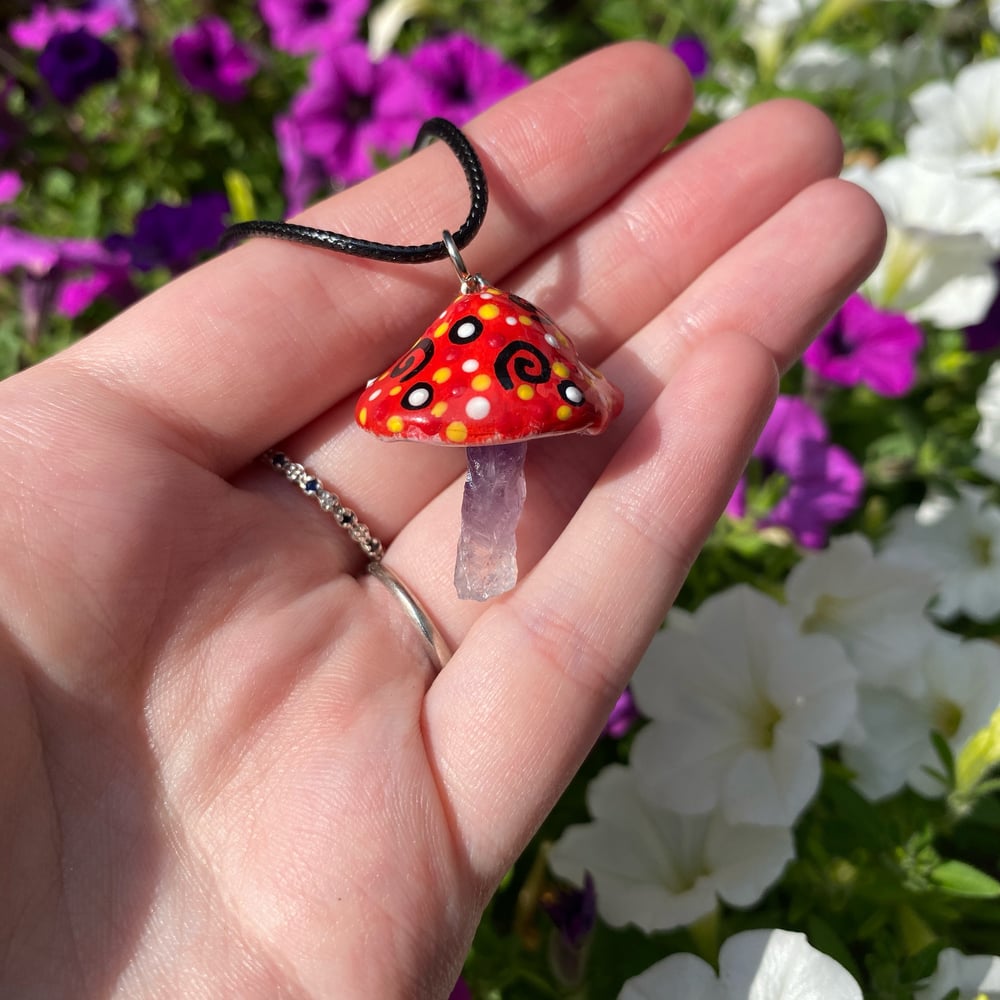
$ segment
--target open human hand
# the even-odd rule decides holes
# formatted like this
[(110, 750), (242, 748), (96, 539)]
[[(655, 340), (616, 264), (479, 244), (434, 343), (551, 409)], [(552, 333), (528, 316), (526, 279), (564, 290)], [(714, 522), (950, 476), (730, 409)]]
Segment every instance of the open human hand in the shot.
[[(0, 384), (0, 849), (2, 857), (0, 996), (429, 998), (448, 995), (485, 901), (580, 764), (733, 488), (776, 393), (777, 377), (879, 258), (883, 231), (880, 212), (862, 191), (837, 179), (842, 153), (833, 127), (812, 107), (785, 101), (760, 106), (676, 149), (662, 151), (684, 124), (693, 98), (684, 68), (660, 47), (633, 42), (597, 52), (511, 97), (467, 127), (489, 175), (493, 202), (484, 229), (464, 254), (470, 267), (543, 307), (625, 393), (625, 410), (602, 437), (545, 439), (528, 452), (528, 499), (519, 535), (520, 584), (488, 605), (457, 601), (451, 579), (464, 457), (447, 449), (377, 443), (352, 424), (356, 393), (424, 328), (456, 292), (450, 264), (397, 267), (264, 240), (250, 243), (183, 276), (59, 356)], [(437, 144), (305, 213), (302, 222), (391, 243), (427, 242), (464, 215), (464, 190), (448, 149)], [(386, 544), (385, 561), (419, 596), (456, 652), (436, 677), (419, 636), (397, 602), (364, 568), (361, 550), (281, 476), (252, 459), (275, 442), (322, 477)]]

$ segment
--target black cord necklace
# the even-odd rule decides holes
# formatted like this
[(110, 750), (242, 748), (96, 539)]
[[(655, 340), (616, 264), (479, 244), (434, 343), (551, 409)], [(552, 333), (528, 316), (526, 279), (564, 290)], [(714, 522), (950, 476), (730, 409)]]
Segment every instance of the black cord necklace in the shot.
[(471, 205), (467, 219), (453, 235), (445, 229), (441, 242), (410, 246), (385, 244), (284, 222), (255, 221), (236, 224), (224, 233), (223, 247), (246, 237), (273, 237), (384, 262), (422, 263), (450, 258), (460, 278), (460, 293), (405, 354), (361, 391), (355, 410), (357, 425), (380, 438), (467, 447), (469, 468), (462, 508), (462, 527), (455, 572), (456, 589), (460, 598), (486, 600), (512, 588), (517, 578), (515, 530), (525, 495), (523, 470), (527, 439), (576, 432), (599, 434), (622, 408), (622, 392), (579, 358), (573, 344), (545, 312), (516, 295), (504, 292), (467, 270), (460, 253), (481, 228), (488, 201), (487, 183), (480, 159), (462, 132), (444, 119), (434, 118), (423, 124), (413, 148), (416, 152), (435, 138), (443, 140), (458, 158), (468, 183)]
[[(357, 238), (333, 232), (290, 223), (263, 220), (239, 223), (227, 228), (220, 245), (224, 249), (245, 238), (258, 236), (283, 239), (355, 256), (391, 263), (425, 263), (443, 259), (450, 254), (445, 240), (419, 245), (394, 245)], [(442, 118), (432, 118), (425, 122), (419, 131), (410, 155), (426, 147), (435, 138), (444, 141), (454, 153), (464, 172), (469, 191), (471, 204), (467, 218), (451, 237), (459, 249), (465, 247), (478, 232), (485, 218), (488, 204), (488, 187), (481, 161), (465, 135), (452, 123)]]

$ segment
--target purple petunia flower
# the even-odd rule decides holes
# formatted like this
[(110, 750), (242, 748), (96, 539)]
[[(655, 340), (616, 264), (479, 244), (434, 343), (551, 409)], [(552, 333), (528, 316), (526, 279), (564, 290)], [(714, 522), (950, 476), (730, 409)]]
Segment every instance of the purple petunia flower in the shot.
[(63, 7), (51, 8), (40, 4), (34, 6), (29, 17), (12, 23), (9, 30), (12, 40), (22, 48), (42, 51), (54, 35), (71, 32), (82, 28), (95, 36), (102, 36), (118, 27), (132, 27), (137, 22), (131, 3), (126, 0), (107, 0), (100, 2), (93, 1), (72, 9)]
[(128, 236), (117, 234), (105, 239), (107, 249), (127, 251), (133, 265), (140, 270), (147, 271), (157, 267), (166, 267), (176, 274), (191, 267), (202, 253), (216, 246), (225, 228), (224, 217), (229, 210), (228, 200), (223, 194), (209, 193), (194, 196), (189, 203), (177, 206), (156, 203), (137, 214), (134, 235)]
[[(828, 431), (821, 417), (806, 403), (797, 397), (779, 396), (771, 416), (753, 452), (765, 475), (780, 474), (787, 478), (788, 484), (784, 495), (761, 521), (761, 526), (780, 526), (791, 532), (802, 545), (812, 548), (822, 547), (825, 543), (830, 526), (854, 512), (861, 502), (864, 486), (863, 472), (847, 451), (829, 442)], [(746, 514), (746, 482), (742, 479), (727, 507), (727, 512), (737, 518)]]
[(118, 56), (110, 46), (83, 28), (79, 28), (72, 31), (53, 34), (38, 57), (38, 69), (57, 100), (64, 104), (71, 104), (93, 85), (114, 78), (118, 71)]
[(899, 313), (885, 312), (872, 305), (860, 294), (855, 293), (846, 302), (806, 351), (803, 357), (804, 364), (830, 382), (850, 386), (863, 383), (882, 396), (898, 397), (909, 391), (916, 379), (916, 356), (924, 343), (921, 328)]
[(340, 43), (356, 37), (358, 26), (368, 7), (368, 0), (260, 0), (260, 13), (270, 31), (274, 46), (289, 53), (300, 54), (333, 48)]
[(542, 898), (541, 905), (552, 921), (557, 933), (551, 936), (549, 942), (549, 963), (556, 977), (563, 985), (578, 986), (583, 980), (588, 947), (596, 922), (597, 905), (595, 884), (591, 872), (585, 872), (583, 888), (565, 888)]
[(459, 125), (506, 96), (520, 89), (529, 82), (529, 77), (517, 67), (505, 61), (500, 54), (480, 44), (477, 40), (462, 34), (452, 34), (426, 41), (410, 55), (411, 66), (421, 79), (426, 92), (430, 115), (440, 115)]
[(304, 149), (301, 130), (296, 120), (290, 116), (282, 116), (275, 120), (274, 130), (283, 170), (283, 189), (286, 201), (286, 214), (293, 215), (303, 210), (322, 189), (329, 187), (329, 178), (320, 160), (308, 154)]
[(692, 78), (697, 79), (706, 73), (709, 61), (709, 56), (706, 47), (698, 37), (693, 35), (678, 36), (670, 46), (671, 50), (685, 65)]
[(605, 725), (602, 735), (615, 739), (619, 739), (626, 735), (640, 717), (629, 687), (625, 689), (619, 697)]
[[(986, 315), (979, 324), (964, 329), (967, 349), (974, 352), (984, 352), (993, 350), (1000, 346), (1000, 296), (999, 294), (990, 307)], [(994, 271), (1000, 276), (1000, 261), (996, 261), (993, 266)]]
[(300, 135), (302, 151), (321, 164), (328, 175), (348, 185), (369, 176), (374, 170), (373, 152), (392, 156), (399, 154), (414, 138), (419, 124), (427, 114), (421, 88), (408, 64), (393, 53), (377, 63), (372, 63), (363, 44), (352, 43), (318, 56), (311, 67), (309, 86), (296, 97), (292, 106), (291, 116)]
[(217, 17), (208, 17), (177, 35), (172, 42), (171, 51), (179, 74), (192, 89), (206, 92), (225, 102), (241, 100), (246, 94), (244, 82), (257, 72), (258, 62), (243, 45), (236, 40), (227, 22)]
[(464, 979), (460, 976), (453, 989), (448, 1000), (472, 1000), (472, 994), (470, 989)]

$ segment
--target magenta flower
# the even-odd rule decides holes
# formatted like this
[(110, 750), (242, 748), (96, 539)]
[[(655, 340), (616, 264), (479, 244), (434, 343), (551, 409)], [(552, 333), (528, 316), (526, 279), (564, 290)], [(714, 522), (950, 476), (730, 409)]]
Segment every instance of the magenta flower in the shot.
[(20, 177), (14, 170), (2, 170), (0, 173), (0, 203), (6, 203), (15, 199), (20, 192), (23, 185)]
[[(825, 544), (830, 527), (856, 510), (861, 502), (864, 486), (863, 472), (847, 451), (829, 442), (828, 431), (821, 417), (806, 403), (797, 397), (779, 396), (771, 416), (753, 452), (765, 476), (780, 474), (787, 479), (787, 487), (779, 502), (759, 521), (760, 525), (785, 527), (804, 547), (819, 548)], [(745, 516), (747, 507), (746, 482), (742, 479), (728, 505), (727, 512), (736, 517)]]
[(91, 305), (99, 296), (107, 294), (123, 305), (131, 301), (135, 294), (128, 276), (127, 257), (104, 247), (95, 240), (61, 239), (40, 236), (8, 226), (0, 228), (0, 273), (11, 274), (20, 286), (22, 312), (30, 339), (43, 327), (50, 312), (54, 310), (72, 318)]
[(79, 5), (73, 9), (61, 7), (50, 8), (40, 4), (34, 6), (28, 18), (11, 23), (9, 31), (13, 41), (22, 48), (42, 51), (54, 35), (83, 29), (95, 36), (102, 36), (117, 27), (131, 27), (136, 21), (130, 3), (118, 0), (115, 2), (95, 2)]
[(869, 303), (862, 295), (854, 293), (825, 327), (803, 356), (804, 364), (830, 382), (850, 386), (862, 383), (881, 395), (891, 397), (903, 396), (914, 384), (917, 372), (916, 357), (923, 344), (922, 330), (902, 314), (882, 311)]
[(671, 50), (685, 65), (693, 79), (697, 79), (704, 75), (707, 71), (709, 60), (707, 49), (698, 37), (693, 35), (677, 36), (670, 46)]
[(322, 164), (327, 175), (347, 184), (363, 179), (374, 171), (373, 153), (396, 156), (413, 140), (420, 122), (426, 117), (426, 105), (420, 84), (406, 62), (392, 53), (377, 63), (372, 63), (363, 44), (351, 43), (319, 55), (312, 65), (309, 86), (294, 99), (291, 115), (299, 132), (302, 152)]
[(268, 27), (275, 47), (292, 54), (301, 54), (334, 48), (341, 42), (356, 38), (358, 26), (368, 7), (368, 0), (260, 0), (260, 13)]
[(274, 129), (283, 170), (283, 190), (286, 201), (286, 214), (293, 215), (302, 211), (321, 190), (329, 187), (329, 179), (321, 161), (307, 153), (304, 149), (301, 130), (296, 120), (289, 115), (275, 119)]
[(218, 100), (226, 102), (241, 100), (246, 94), (244, 82), (257, 72), (258, 62), (243, 45), (236, 40), (227, 22), (217, 17), (208, 17), (174, 37), (171, 50), (179, 74), (192, 89), (209, 93)]
[(615, 739), (619, 739), (626, 735), (640, 717), (629, 687), (625, 689), (619, 697), (605, 725), (602, 735)]
[(501, 55), (470, 37), (459, 33), (426, 41), (410, 55), (411, 66), (420, 78), (426, 93), (430, 115), (444, 117), (461, 126), (478, 113), (526, 85), (530, 78), (517, 67), (505, 61)]

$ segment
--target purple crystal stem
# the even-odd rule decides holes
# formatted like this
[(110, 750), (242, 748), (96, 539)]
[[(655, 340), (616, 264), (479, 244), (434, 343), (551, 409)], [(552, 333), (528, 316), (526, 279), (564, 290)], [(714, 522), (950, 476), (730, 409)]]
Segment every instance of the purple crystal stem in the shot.
[(525, 441), (509, 444), (471, 447), (467, 449), (468, 467), (463, 498), (460, 535), (455, 572), (455, 585), (459, 598), (483, 601), (510, 590), (517, 580), (516, 545), (516, 529), (526, 494), (524, 463), (527, 447)]

